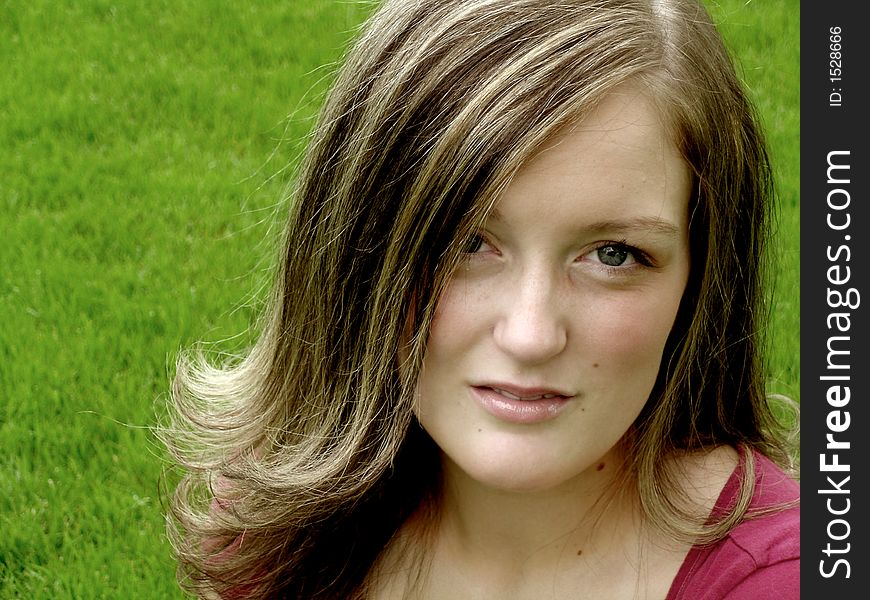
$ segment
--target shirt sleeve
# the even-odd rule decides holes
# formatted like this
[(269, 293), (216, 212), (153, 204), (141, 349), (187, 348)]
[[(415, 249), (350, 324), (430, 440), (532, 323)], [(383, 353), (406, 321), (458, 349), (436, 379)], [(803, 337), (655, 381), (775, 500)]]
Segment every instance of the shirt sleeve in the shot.
[(786, 560), (755, 570), (739, 582), (724, 596), (722, 600), (764, 600), (772, 598), (779, 600), (798, 600), (800, 596), (800, 558)]

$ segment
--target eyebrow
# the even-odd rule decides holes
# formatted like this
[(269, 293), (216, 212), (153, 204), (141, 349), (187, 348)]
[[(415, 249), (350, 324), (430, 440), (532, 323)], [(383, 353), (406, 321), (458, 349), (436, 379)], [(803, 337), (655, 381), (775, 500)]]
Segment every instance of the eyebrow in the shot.
[[(607, 232), (619, 233), (643, 231), (666, 236), (677, 237), (680, 233), (680, 229), (671, 221), (656, 217), (635, 217), (623, 219), (603, 220), (584, 225), (583, 229), (592, 233)], [(497, 208), (493, 208), (489, 214), (489, 218), (499, 222), (505, 222)]]
[(596, 222), (584, 228), (594, 232), (612, 231), (617, 232), (634, 232), (641, 231), (670, 236), (678, 236), (680, 232), (679, 228), (671, 222), (657, 217), (638, 217), (621, 220), (608, 220)]

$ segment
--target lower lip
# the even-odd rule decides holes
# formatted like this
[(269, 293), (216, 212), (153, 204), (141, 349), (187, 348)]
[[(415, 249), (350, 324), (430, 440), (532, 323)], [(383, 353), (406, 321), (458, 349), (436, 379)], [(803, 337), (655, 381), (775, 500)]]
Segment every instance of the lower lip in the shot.
[(477, 401), (488, 413), (501, 420), (513, 423), (528, 424), (543, 422), (553, 419), (559, 415), (572, 398), (562, 396), (551, 398), (542, 398), (535, 400), (517, 400), (509, 398), (488, 387), (479, 387), (473, 386), (470, 390)]

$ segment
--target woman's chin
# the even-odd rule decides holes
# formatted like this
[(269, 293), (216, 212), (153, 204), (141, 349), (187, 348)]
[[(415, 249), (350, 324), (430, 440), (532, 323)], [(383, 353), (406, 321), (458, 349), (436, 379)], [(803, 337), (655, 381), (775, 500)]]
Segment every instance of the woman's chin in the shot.
[(528, 457), (516, 457), (507, 456), (499, 458), (490, 458), (486, 460), (463, 461), (458, 463), (451, 460), (447, 475), (453, 475), (457, 480), (475, 484), (498, 492), (521, 493), (535, 493), (551, 491), (578, 481), (586, 471), (595, 470), (581, 465), (569, 465), (543, 461)]

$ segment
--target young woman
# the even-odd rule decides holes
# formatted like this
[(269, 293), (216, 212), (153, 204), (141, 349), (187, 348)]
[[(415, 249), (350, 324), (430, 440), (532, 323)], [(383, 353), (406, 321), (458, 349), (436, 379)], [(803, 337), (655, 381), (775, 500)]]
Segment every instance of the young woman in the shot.
[(188, 473), (175, 491), (172, 534), (184, 586), (204, 596), (369, 599), (432, 598), (798, 598), (798, 486), (784, 472), (790, 457), (764, 394), (759, 351), (762, 259), (772, 191), (764, 142), (721, 40), (702, 7), (693, 0), (387, 0), (362, 31), (327, 100), (296, 183), (273, 298), (258, 342), (240, 363), (214, 369), (201, 360), (180, 360), (173, 390), (175, 418), (165, 437)]

